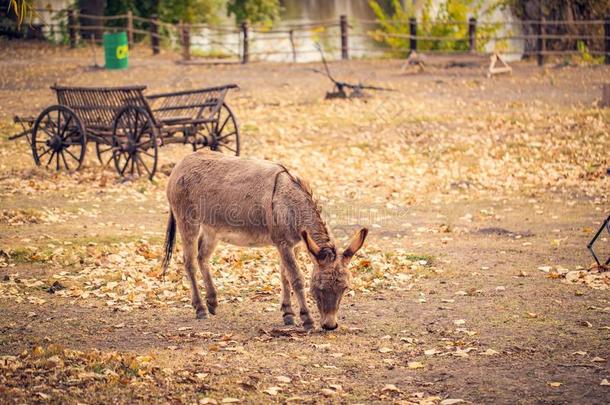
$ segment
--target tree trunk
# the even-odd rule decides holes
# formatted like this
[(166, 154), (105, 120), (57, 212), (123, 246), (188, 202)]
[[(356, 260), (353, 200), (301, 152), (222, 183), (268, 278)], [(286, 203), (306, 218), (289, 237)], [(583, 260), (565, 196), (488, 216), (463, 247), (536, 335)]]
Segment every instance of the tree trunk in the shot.
[[(103, 20), (89, 18), (80, 16), (80, 25), (84, 27), (81, 31), (81, 36), (85, 39), (95, 38), (97, 40), (101, 40), (103, 32), (102, 29), (87, 28), (85, 27), (102, 26), (104, 25)], [(81, 14), (100, 16), (104, 16), (106, 7), (106, 0), (79, 0), (78, 4)]]

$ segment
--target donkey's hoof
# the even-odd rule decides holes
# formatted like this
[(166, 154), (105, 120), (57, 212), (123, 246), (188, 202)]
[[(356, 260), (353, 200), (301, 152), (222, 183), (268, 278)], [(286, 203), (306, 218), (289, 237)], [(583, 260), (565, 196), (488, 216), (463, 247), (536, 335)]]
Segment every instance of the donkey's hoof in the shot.
[(287, 314), (288, 315), (284, 315), (283, 318), (284, 325), (289, 326), (291, 326), (295, 324), (294, 318), (293, 315)]
[(313, 322), (307, 322), (303, 324), (303, 329), (304, 327), (305, 331), (309, 332), (313, 331), (314, 327)]
[(217, 305), (215, 304), (213, 305), (209, 303), (207, 303), (207, 307), (208, 311), (211, 315), (216, 315), (216, 311)]
[(205, 310), (206, 309), (201, 308), (201, 309), (196, 310), (196, 318), (199, 319), (205, 319), (207, 318), (207, 314)]

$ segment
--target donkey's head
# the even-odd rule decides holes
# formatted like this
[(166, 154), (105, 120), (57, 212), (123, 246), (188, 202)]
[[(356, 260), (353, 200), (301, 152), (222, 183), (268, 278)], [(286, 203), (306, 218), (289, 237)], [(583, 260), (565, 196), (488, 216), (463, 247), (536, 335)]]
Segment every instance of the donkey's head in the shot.
[(321, 327), (328, 330), (333, 330), (338, 327), (337, 316), (338, 310), (342, 297), (349, 287), (351, 275), (348, 269), (349, 262), (356, 252), (361, 248), (368, 233), (367, 229), (363, 228), (354, 235), (346, 249), (339, 255), (334, 247), (319, 247), (306, 230), (302, 232), (302, 236), (314, 263), (314, 267), (311, 277), (311, 293), (315, 300), (321, 316)]

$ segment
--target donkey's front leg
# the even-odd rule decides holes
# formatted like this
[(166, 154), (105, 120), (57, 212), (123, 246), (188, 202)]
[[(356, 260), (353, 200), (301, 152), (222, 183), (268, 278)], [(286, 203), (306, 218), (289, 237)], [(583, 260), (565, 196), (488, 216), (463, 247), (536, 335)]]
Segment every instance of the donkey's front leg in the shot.
[(285, 267), (282, 263), (280, 266), (281, 288), (281, 308), (283, 319), (284, 325), (294, 325), (294, 313), (291, 304), (291, 288)]
[(283, 266), (290, 281), (291, 286), (299, 302), (300, 310), (300, 316), (303, 326), (307, 331), (313, 328), (313, 321), (310, 315), (304, 292), (304, 279), (296, 261), (293, 250), (292, 248), (285, 245), (281, 245), (277, 247), (280, 254), (281, 265)]

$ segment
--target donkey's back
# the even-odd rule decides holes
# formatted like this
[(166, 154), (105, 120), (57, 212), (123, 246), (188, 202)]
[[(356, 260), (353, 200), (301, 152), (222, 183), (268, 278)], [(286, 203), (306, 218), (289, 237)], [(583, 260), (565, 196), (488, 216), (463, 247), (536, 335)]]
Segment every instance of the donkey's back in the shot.
[(167, 196), (174, 215), (181, 220), (187, 222), (186, 226), (205, 227), (217, 234), (218, 238), (232, 244), (246, 246), (259, 246), (271, 243), (269, 226), (272, 214), (271, 207), (278, 174), (282, 171), (282, 166), (266, 161), (223, 155), (219, 153), (201, 150), (188, 156), (174, 168), (170, 176), (167, 191)]
[(174, 168), (170, 176), (167, 188), (167, 197), (172, 206), (180, 209), (181, 205), (192, 204), (198, 204), (203, 201), (210, 205), (219, 204), (226, 206), (227, 202), (236, 203), (242, 201), (247, 204), (259, 204), (270, 203), (276, 176), (283, 169), (278, 165), (268, 161), (229, 156), (206, 150), (202, 150), (186, 157)]

